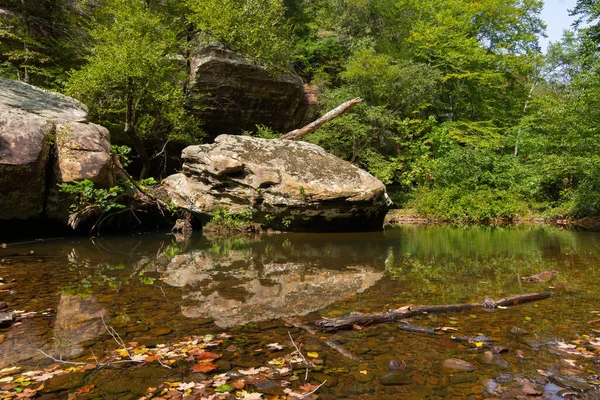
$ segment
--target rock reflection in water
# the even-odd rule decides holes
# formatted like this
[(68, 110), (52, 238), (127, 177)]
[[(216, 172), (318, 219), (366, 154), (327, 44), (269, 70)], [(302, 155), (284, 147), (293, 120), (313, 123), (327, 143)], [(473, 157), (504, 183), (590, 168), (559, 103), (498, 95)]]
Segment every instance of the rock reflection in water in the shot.
[(78, 296), (67, 294), (62, 294), (59, 303), (54, 328), (54, 340), (51, 353), (68, 358), (72, 358), (84, 352), (84, 347), (80, 344), (93, 339), (106, 331), (103, 323), (103, 319), (106, 315), (106, 311), (98, 302), (95, 297), (83, 298)]
[[(27, 363), (31, 365), (51, 363), (51, 360), (41, 353), (40, 350), (59, 358), (70, 359), (82, 354), (85, 349), (84, 342), (94, 339), (105, 331), (102, 319), (106, 314), (106, 310), (100, 305), (94, 297), (84, 298), (75, 295), (61, 294), (53, 327), (47, 326), (52, 320), (43, 316), (25, 319), (16, 327), (6, 333), (4, 342), (0, 343), (0, 369), (19, 363)], [(48, 342), (46, 332), (52, 332), (52, 340)]]
[(385, 257), (373, 258), (373, 253), (356, 243), (349, 242), (328, 243), (295, 241), (291, 236), (279, 241), (270, 240), (268, 245), (253, 243), (224, 251), (218, 245), (208, 249), (195, 250), (175, 256), (168, 263), (158, 267), (162, 280), (172, 286), (183, 288), (183, 298), (186, 302), (181, 307), (183, 315), (190, 318), (204, 317), (213, 319), (218, 326), (225, 327), (297, 315), (305, 315), (323, 308), (337, 301), (347, 298), (372, 286), (384, 275)]

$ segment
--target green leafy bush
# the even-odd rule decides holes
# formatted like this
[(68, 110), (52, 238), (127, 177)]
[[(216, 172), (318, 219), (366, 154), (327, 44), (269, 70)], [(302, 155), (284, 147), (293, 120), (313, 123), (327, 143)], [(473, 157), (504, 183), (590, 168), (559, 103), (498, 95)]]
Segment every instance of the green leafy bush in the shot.
[(115, 186), (109, 189), (97, 189), (92, 181), (85, 179), (85, 180), (59, 184), (58, 183), (59, 191), (70, 196), (73, 202), (68, 209), (73, 213), (81, 211), (89, 207), (97, 207), (106, 212), (116, 209), (121, 209), (126, 207), (117, 201), (117, 197), (124, 192), (123, 186)]

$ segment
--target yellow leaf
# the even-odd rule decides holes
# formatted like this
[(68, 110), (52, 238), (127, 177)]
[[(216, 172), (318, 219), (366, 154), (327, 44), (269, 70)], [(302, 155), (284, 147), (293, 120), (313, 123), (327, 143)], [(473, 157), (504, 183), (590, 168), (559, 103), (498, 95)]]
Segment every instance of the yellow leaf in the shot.
[(368, 371), (366, 370), (360, 370), (359, 372), (362, 374), (367, 375), (368, 373)]
[(308, 357), (314, 358), (318, 358), (319, 356), (320, 355), (316, 352), (309, 352), (307, 353)]
[(482, 342), (475, 342), (476, 347), (482, 347), (484, 343)]

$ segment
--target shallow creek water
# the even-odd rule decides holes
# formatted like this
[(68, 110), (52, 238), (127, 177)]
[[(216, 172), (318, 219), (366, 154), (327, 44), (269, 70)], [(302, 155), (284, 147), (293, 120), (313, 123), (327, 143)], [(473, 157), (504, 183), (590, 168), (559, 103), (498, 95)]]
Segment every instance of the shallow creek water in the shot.
[[(104, 326), (112, 326), (124, 341), (150, 346), (172, 343), (191, 336), (225, 333), (231, 335), (220, 348), (210, 350), (220, 354), (218, 374), (265, 365), (270, 358), (293, 350), (290, 334), (304, 352), (316, 353), (323, 362), (310, 372), (308, 381), (315, 385), (327, 381), (315, 394), (324, 399), (469, 398), (600, 398), (600, 365), (594, 337), (600, 335), (600, 274), (600, 233), (567, 231), (545, 226), (455, 228), (455, 227), (402, 227), (378, 233), (334, 234), (276, 234), (253, 238), (219, 239), (195, 234), (188, 243), (178, 243), (167, 233), (114, 237), (61, 239), (12, 245), (0, 250), (0, 276), (10, 288), (0, 288), (0, 300), (8, 303), (11, 310), (52, 311), (0, 330), (0, 369), (17, 365), (27, 369), (43, 368), (53, 362), (38, 350), (66, 360), (79, 361), (99, 357), (119, 347)], [(90, 393), (80, 392), (78, 398), (141, 398), (149, 387), (175, 381), (187, 382), (211, 377), (191, 372), (188, 364), (179, 361), (170, 369), (155, 365), (99, 369), (80, 374), (77, 381), (46, 382), (38, 398), (65, 398), (83, 385), (95, 384)], [(502, 309), (424, 315), (408, 321), (415, 326), (452, 328), (432, 335), (398, 330), (398, 322), (333, 333), (314, 332), (314, 322), (322, 317), (338, 317), (354, 312), (382, 312), (405, 305), (454, 304), (542, 291), (553, 292), (552, 298)], [(452, 335), (485, 335), (504, 351), (491, 357), (482, 343), (455, 341)], [(519, 278), (544, 270), (559, 271), (549, 282), (533, 284)], [(475, 370), (467, 372), (443, 368), (443, 362), (454, 357), (473, 364)], [(277, 342), (287, 347), (278, 353), (267, 349), (267, 344)], [(265, 399), (282, 394), (278, 387), (269, 387)], [(305, 378), (303, 371), (290, 387), (297, 391)], [(524, 336), (514, 334), (516, 326), (531, 333)]]

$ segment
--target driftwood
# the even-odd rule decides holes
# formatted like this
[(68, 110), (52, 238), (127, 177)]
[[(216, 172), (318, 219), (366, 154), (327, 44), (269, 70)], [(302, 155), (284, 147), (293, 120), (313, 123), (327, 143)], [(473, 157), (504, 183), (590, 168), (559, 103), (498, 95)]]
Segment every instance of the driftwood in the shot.
[(342, 104), (311, 123), (299, 129), (294, 130), (287, 133), (279, 139), (297, 140), (317, 130), (324, 124), (329, 121), (338, 117), (353, 108), (357, 104), (363, 100), (360, 98), (355, 98)]
[(316, 322), (316, 327), (319, 331), (330, 332), (346, 329), (351, 329), (356, 325), (360, 326), (397, 321), (419, 315), (431, 313), (452, 312), (456, 311), (471, 310), (477, 308), (490, 308), (514, 306), (528, 302), (545, 299), (551, 297), (551, 293), (546, 292), (536, 293), (517, 295), (503, 298), (495, 301), (487, 297), (480, 303), (472, 303), (445, 305), (433, 305), (417, 306), (409, 305), (385, 313), (375, 314), (358, 314), (350, 315), (338, 318), (324, 318)]

